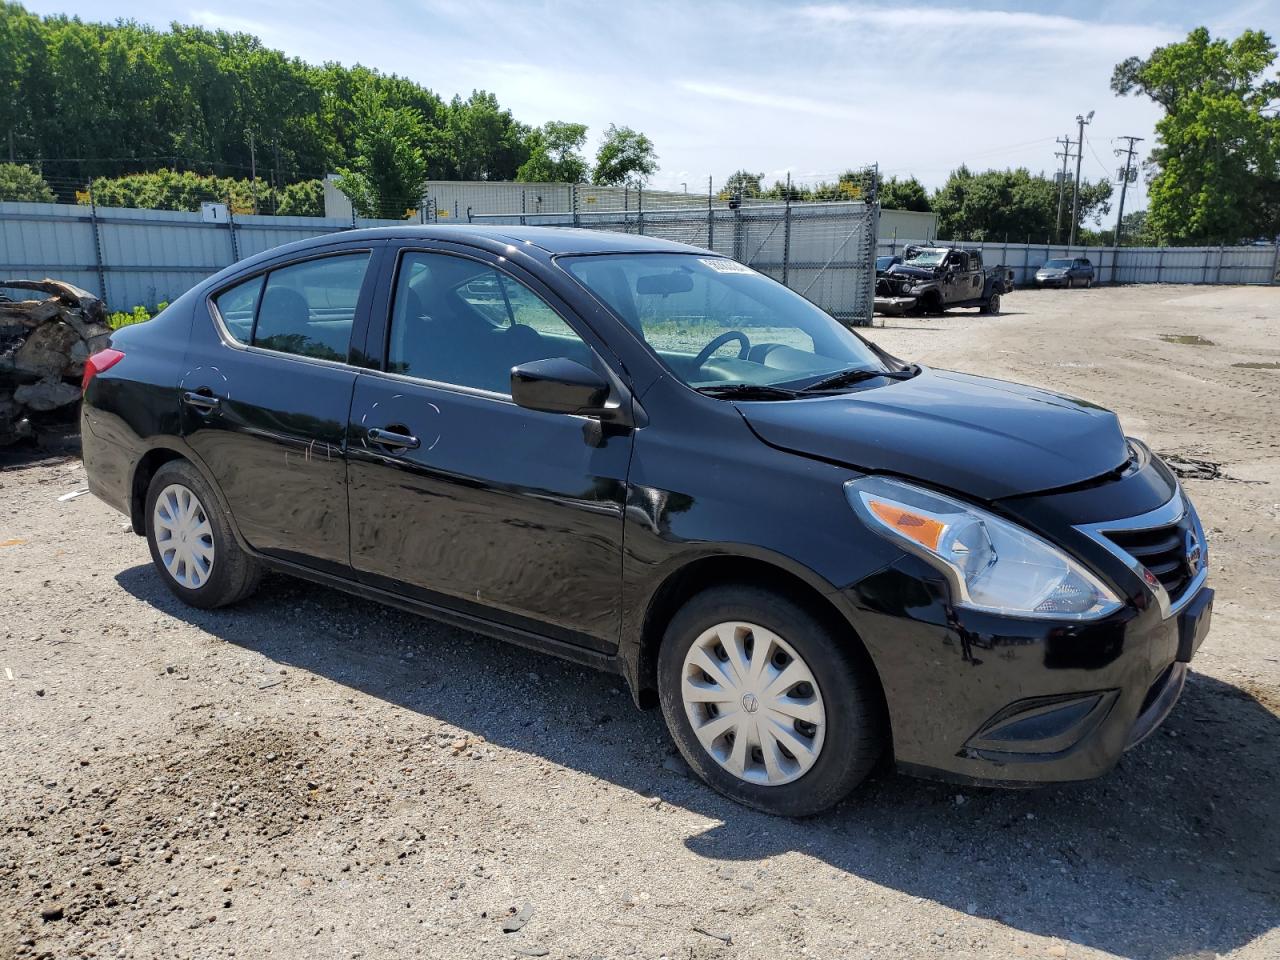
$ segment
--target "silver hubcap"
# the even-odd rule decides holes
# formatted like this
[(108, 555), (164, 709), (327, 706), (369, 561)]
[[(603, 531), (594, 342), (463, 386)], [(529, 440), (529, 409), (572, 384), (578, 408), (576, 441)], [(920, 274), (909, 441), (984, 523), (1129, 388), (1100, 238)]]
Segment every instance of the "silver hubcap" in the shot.
[(772, 631), (746, 622), (723, 622), (698, 636), (684, 659), (681, 692), (686, 713), (696, 736), (711, 757), (725, 770), (745, 782), (773, 786), (789, 783), (804, 775), (818, 759), (825, 738), (826, 714), (819, 687), (810, 669), (791, 646)]
[(166, 571), (178, 584), (191, 589), (198, 588), (207, 582), (213, 568), (215, 553), (211, 524), (202, 505), (190, 489), (180, 484), (171, 484), (162, 490), (156, 502), (153, 513), (153, 527), (157, 548)]

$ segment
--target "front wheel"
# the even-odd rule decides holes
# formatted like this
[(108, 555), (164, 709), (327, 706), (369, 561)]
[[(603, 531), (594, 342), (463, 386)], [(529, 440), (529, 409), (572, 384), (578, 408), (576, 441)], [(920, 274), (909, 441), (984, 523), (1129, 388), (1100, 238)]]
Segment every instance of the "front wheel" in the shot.
[(758, 587), (716, 587), (696, 596), (679, 611), (668, 626), (659, 655), (658, 674), (660, 702), (671, 735), (686, 762), (714, 789), (741, 803), (777, 816), (806, 816), (826, 810), (844, 799), (869, 773), (885, 749), (882, 697), (874, 669), (855, 639), (832, 629), (827, 623), (787, 597)]
[(196, 607), (208, 609), (227, 605), (245, 598), (256, 588), (261, 576), (260, 563), (240, 547), (211, 488), (197, 469), (187, 461), (175, 460), (162, 465), (151, 479), (146, 500), (146, 534), (153, 562), (168, 588), (186, 603)]

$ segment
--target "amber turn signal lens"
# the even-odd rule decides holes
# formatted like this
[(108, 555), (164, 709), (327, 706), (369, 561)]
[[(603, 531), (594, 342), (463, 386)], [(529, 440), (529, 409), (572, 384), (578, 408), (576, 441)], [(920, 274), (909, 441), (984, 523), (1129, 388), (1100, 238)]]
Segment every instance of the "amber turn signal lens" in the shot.
[(867, 505), (873, 514), (888, 526), (925, 547), (936, 551), (946, 525), (939, 521), (907, 510), (895, 505), (877, 500), (870, 500)]

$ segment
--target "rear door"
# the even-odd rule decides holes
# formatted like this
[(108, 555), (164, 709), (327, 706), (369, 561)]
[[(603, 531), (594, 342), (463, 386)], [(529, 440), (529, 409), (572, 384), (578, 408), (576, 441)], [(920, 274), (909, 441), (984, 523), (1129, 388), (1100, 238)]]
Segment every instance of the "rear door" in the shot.
[(381, 316), (372, 321), (370, 354), (380, 354), (382, 370), (362, 372), (356, 380), (349, 435), (352, 562), (358, 577), (367, 583), (451, 609), (606, 654), (617, 649), (623, 522), (633, 433), (583, 417), (524, 410), (510, 397), (510, 368), (529, 360), (569, 357), (608, 374), (604, 345), (544, 284), (503, 260), (470, 248), (441, 244), (399, 250), (385, 337), (377, 337)]
[(219, 485), (243, 537), (256, 551), (328, 572), (349, 573), (349, 538), (344, 441), (356, 370), (348, 362), (353, 335), (362, 343), (372, 284), (375, 245), (338, 245), (302, 258), (281, 262), (212, 291), (194, 327), (181, 387), (183, 434)]

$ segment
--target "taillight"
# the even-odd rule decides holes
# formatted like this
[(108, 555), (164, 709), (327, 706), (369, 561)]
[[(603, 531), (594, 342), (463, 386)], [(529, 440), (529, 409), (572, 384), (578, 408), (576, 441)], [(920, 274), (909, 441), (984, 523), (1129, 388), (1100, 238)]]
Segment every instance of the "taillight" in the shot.
[(93, 354), (85, 361), (82, 382), (82, 393), (86, 390), (94, 376), (105, 371), (123, 359), (125, 354), (118, 350), (107, 348)]

